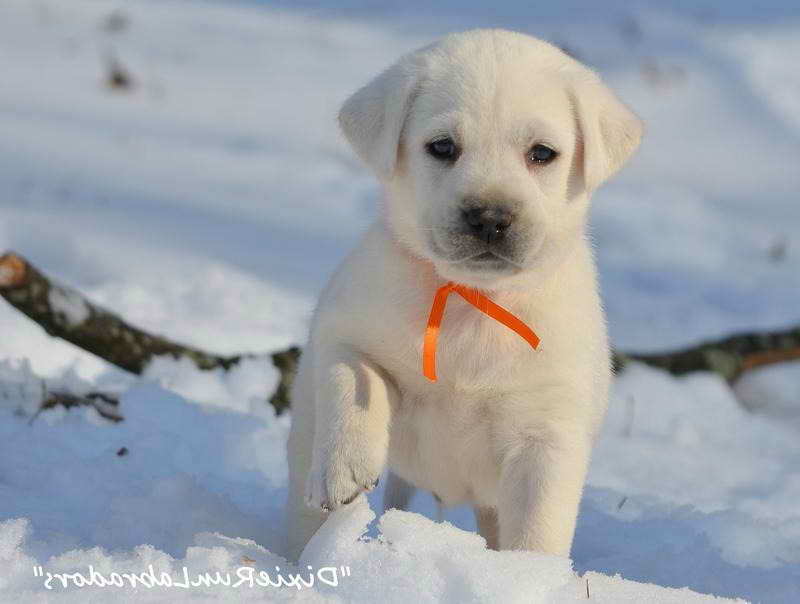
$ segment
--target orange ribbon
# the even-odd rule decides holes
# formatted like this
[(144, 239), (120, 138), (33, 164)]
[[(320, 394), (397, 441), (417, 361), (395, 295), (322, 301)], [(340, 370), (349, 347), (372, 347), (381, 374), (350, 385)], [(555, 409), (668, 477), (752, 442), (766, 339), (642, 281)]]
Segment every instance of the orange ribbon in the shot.
[(423, 352), (423, 373), (430, 381), (436, 381), (435, 359), (438, 335), (449, 294), (454, 291), (479, 310), (513, 330), (530, 344), (532, 348), (536, 349), (540, 341), (537, 335), (522, 321), (505, 309), (498, 305), (476, 290), (455, 283), (449, 282), (436, 291), (425, 333)]

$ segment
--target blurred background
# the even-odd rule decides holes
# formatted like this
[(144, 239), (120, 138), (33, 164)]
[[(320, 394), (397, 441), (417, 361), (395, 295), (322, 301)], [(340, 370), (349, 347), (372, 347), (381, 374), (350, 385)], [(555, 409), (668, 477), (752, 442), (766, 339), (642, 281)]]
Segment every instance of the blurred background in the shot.
[[(630, 1), (529, 3), (312, 1), (204, 2), (196, 1), (4, 0), (0, 10), (0, 249), (16, 249), (37, 265), (140, 324), (179, 339), (220, 351), (267, 350), (302, 340), (312, 302), (329, 274), (375, 214), (378, 186), (341, 138), (334, 118), (342, 99), (399, 56), (449, 31), (479, 26), (508, 27), (546, 38), (598, 70), (646, 123), (644, 143), (630, 165), (595, 196), (593, 228), (612, 337), (619, 348), (649, 350), (673, 347), (736, 330), (785, 326), (797, 320), (797, 295), (800, 290), (800, 71), (800, 8), (796, 2)], [(43, 371), (57, 371), (67, 358), (33, 327), (22, 331), (10, 310), (0, 306), (0, 329), (15, 336), (0, 339), (0, 355), (26, 355)], [(79, 370), (89, 375), (101, 366), (77, 354)]]
[[(45, 271), (148, 330), (216, 352), (268, 351), (303, 342), (314, 300), (330, 273), (374, 217), (380, 189), (337, 132), (336, 113), (345, 97), (402, 54), (451, 31), (481, 26), (510, 28), (548, 39), (595, 69), (643, 119), (646, 133), (640, 150), (623, 172), (595, 194), (592, 227), (613, 345), (622, 350), (650, 351), (681, 347), (741, 330), (782, 328), (800, 322), (800, 6), (797, 1), (627, 0), (541, 2), (234, 0), (3, 0), (0, 4), (0, 250), (14, 249)], [(775, 584), (780, 602), (800, 573), (800, 447), (793, 443), (800, 415), (800, 372), (796, 364), (760, 378), (755, 371), (736, 400), (718, 379), (680, 381), (639, 368), (617, 386), (609, 423), (616, 436), (601, 442), (589, 482), (596, 489), (577, 544), (577, 567), (627, 572), (637, 578), (728, 593), (762, 596)], [(69, 372), (88, 380), (102, 380), (109, 370), (103, 362), (47, 335), (4, 303), (0, 304), (0, 359), (29, 359), (35, 373), (49, 377)], [(703, 510), (707, 519), (665, 510), (656, 520), (619, 540), (623, 528), (607, 518), (635, 492)], [(700, 549), (715, 560), (694, 578), (691, 558), (661, 572), (664, 551), (697, 551), (696, 530), (706, 535)], [(633, 454), (630, 445), (633, 401), (669, 411), (654, 417)], [(656, 542), (672, 530), (685, 538), (678, 547), (642, 553), (641, 535)], [(608, 534), (616, 534), (623, 562), (599, 546)], [(745, 397), (769, 419), (730, 409)], [(741, 583), (710, 580), (713, 573)]]

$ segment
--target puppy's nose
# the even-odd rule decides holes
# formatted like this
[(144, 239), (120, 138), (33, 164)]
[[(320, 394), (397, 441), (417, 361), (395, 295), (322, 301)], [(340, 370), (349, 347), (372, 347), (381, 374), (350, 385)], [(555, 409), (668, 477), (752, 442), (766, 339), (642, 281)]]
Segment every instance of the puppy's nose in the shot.
[(502, 239), (513, 222), (513, 214), (508, 210), (502, 207), (479, 207), (463, 211), (463, 218), (471, 233), (488, 244), (494, 243)]

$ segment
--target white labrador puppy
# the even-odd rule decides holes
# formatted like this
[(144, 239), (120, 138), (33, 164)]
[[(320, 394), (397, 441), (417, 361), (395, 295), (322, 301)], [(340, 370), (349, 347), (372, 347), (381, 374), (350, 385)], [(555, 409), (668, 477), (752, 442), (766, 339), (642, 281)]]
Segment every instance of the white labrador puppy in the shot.
[[(592, 443), (606, 410), (610, 373), (609, 349), (586, 222), (591, 192), (622, 166), (638, 145), (642, 126), (592, 71), (553, 46), (525, 35), (499, 30), (476, 30), (452, 35), (406, 56), (344, 102), (339, 118), (346, 138), (383, 183), (385, 191), (381, 214), (322, 293), (293, 390), (292, 427), (288, 447), (290, 478), (288, 509), (289, 555), (297, 558), (328, 513), (373, 487), (385, 465), (411, 485), (434, 492), (446, 506), (469, 502), (475, 507), (479, 529), (490, 547), (569, 554)], [(516, 333), (457, 296), (451, 296), (438, 339), (437, 382), (423, 375), (423, 342), (435, 292), (450, 281), (478, 291), (525, 323), (541, 338), (537, 350)]]

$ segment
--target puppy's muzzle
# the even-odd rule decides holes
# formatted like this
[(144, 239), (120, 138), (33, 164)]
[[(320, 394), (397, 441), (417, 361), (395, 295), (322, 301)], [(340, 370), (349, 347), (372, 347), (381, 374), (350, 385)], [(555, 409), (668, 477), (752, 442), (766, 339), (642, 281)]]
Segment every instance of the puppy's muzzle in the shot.
[(515, 219), (515, 215), (508, 206), (495, 204), (487, 205), (474, 202), (467, 202), (462, 210), (462, 223), (465, 233), (469, 234), (490, 246), (501, 243), (506, 237)]

